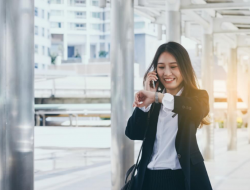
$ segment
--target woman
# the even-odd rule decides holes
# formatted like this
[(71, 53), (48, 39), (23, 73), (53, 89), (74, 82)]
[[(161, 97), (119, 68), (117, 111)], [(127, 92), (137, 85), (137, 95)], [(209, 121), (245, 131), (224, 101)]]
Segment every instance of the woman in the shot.
[[(151, 64), (144, 77), (144, 89), (136, 93), (133, 105), (135, 109), (127, 124), (125, 133), (127, 137), (133, 140), (143, 140), (145, 134), (145, 139), (142, 154), (137, 173), (132, 185), (132, 189), (137, 190), (210, 190), (212, 189), (202, 157), (197, 144), (196, 135), (197, 128), (204, 124), (208, 125), (209, 101), (208, 93), (204, 90), (199, 90), (196, 83), (196, 77), (188, 54), (184, 47), (177, 43), (173, 42), (169, 42), (159, 47)], [(152, 84), (153, 80), (155, 83), (155, 89)]]

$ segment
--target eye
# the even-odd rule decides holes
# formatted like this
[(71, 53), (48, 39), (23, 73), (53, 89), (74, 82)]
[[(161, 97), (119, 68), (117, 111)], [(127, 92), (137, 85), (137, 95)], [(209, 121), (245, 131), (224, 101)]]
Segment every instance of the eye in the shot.
[(172, 66), (174, 67), (170, 67), (173, 69), (177, 67), (178, 66)]
[(165, 67), (160, 67), (158, 68), (163, 69)]

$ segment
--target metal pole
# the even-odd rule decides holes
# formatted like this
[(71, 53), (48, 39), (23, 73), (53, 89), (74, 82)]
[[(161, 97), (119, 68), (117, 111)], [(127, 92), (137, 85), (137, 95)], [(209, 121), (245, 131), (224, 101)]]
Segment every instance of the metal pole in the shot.
[(237, 50), (235, 47), (234, 49), (230, 49), (230, 58), (228, 64), (227, 84), (227, 93), (228, 101), (227, 99), (228, 107), (227, 120), (228, 140), (228, 150), (237, 150)]
[(207, 91), (209, 95), (210, 119), (211, 124), (209, 125), (204, 125), (202, 131), (204, 141), (203, 144), (202, 153), (205, 160), (210, 160), (214, 159), (214, 120), (213, 116), (214, 118), (213, 110), (214, 112), (213, 104), (214, 106), (213, 85), (213, 38), (212, 33), (208, 34), (204, 32), (202, 42), (202, 88), (206, 90), (208, 90)]
[(120, 189), (124, 183), (125, 173), (134, 162), (134, 142), (128, 139), (125, 135), (125, 129), (128, 118), (132, 115), (133, 107), (132, 108), (134, 93), (134, 7), (133, 0), (113, 0), (111, 4), (111, 69), (111, 135), (112, 139), (111, 148), (111, 168), (112, 190)]
[(69, 117), (70, 123), (70, 127), (72, 127), (73, 126), (72, 121), (72, 114), (70, 114)]
[(158, 40), (162, 40), (162, 24), (157, 24), (157, 38)]
[(181, 21), (180, 4), (180, 0), (170, 1), (172, 0), (166, 0), (166, 38), (167, 42), (170, 41), (174, 41), (180, 43), (181, 43)]
[(248, 128), (248, 141), (250, 145), (250, 58), (248, 58), (248, 126), (247, 124)]
[(46, 119), (45, 114), (42, 115), (43, 119), (43, 126), (47, 125), (46, 124)]
[(40, 126), (40, 115), (38, 114), (36, 114), (36, 126)]
[(63, 36), (63, 60), (67, 60), (68, 58), (68, 39), (66, 31)]
[(21, 0), (17, 1), (13, 0), (0, 0), (0, 86), (0, 169), (0, 190), (33, 190), (34, 186), (34, 180), (33, 173), (34, 171), (33, 158), (34, 108), (33, 106), (34, 102), (34, 28), (34, 0)]
[(78, 114), (75, 114), (76, 124), (75, 126), (78, 127)]

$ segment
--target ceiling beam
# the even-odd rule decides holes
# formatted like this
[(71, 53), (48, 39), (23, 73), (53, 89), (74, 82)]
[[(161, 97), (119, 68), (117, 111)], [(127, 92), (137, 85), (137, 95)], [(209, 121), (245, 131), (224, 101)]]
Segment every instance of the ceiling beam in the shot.
[(181, 8), (179, 8), (183, 11), (188, 10), (218, 10), (235, 9), (246, 9), (250, 8), (250, 3), (248, 2), (244, 3), (217, 3), (201, 4), (193, 4), (186, 6), (181, 6)]
[(250, 29), (240, 29), (242, 30), (237, 30), (233, 31), (231, 30), (227, 30), (215, 31), (212, 33), (217, 34), (250, 34)]
[(193, 11), (186, 11), (185, 14), (186, 14), (190, 17), (196, 22), (202, 26), (207, 29), (211, 27), (210, 26), (209, 22), (208, 22), (199, 15)]
[(146, 13), (138, 9), (134, 9), (134, 13), (139, 15), (150, 20), (151, 22), (155, 22), (156, 19), (154, 17), (150, 16)]

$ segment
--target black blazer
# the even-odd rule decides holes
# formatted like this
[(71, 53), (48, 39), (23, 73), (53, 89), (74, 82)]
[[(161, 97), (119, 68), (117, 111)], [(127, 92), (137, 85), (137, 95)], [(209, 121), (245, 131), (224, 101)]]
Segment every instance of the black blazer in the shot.
[[(197, 144), (196, 135), (197, 128), (202, 120), (209, 112), (209, 100), (208, 93), (204, 90), (191, 90), (187, 96), (174, 96), (174, 108), (173, 112), (178, 114), (178, 130), (175, 143), (175, 146), (181, 167), (185, 176), (185, 180), (186, 190), (210, 190), (212, 189), (206, 169), (204, 164), (204, 160)], [(128, 138), (132, 140), (143, 140), (145, 131), (146, 135), (142, 155), (139, 165), (136, 177), (132, 186), (132, 190), (141, 190), (142, 188), (146, 168), (150, 160), (153, 149), (156, 134), (158, 118), (161, 105), (153, 103), (150, 109), (153, 109), (149, 118), (149, 128), (146, 133), (147, 120), (149, 112), (144, 112), (138, 108), (135, 108), (132, 115), (127, 122), (125, 133)]]

